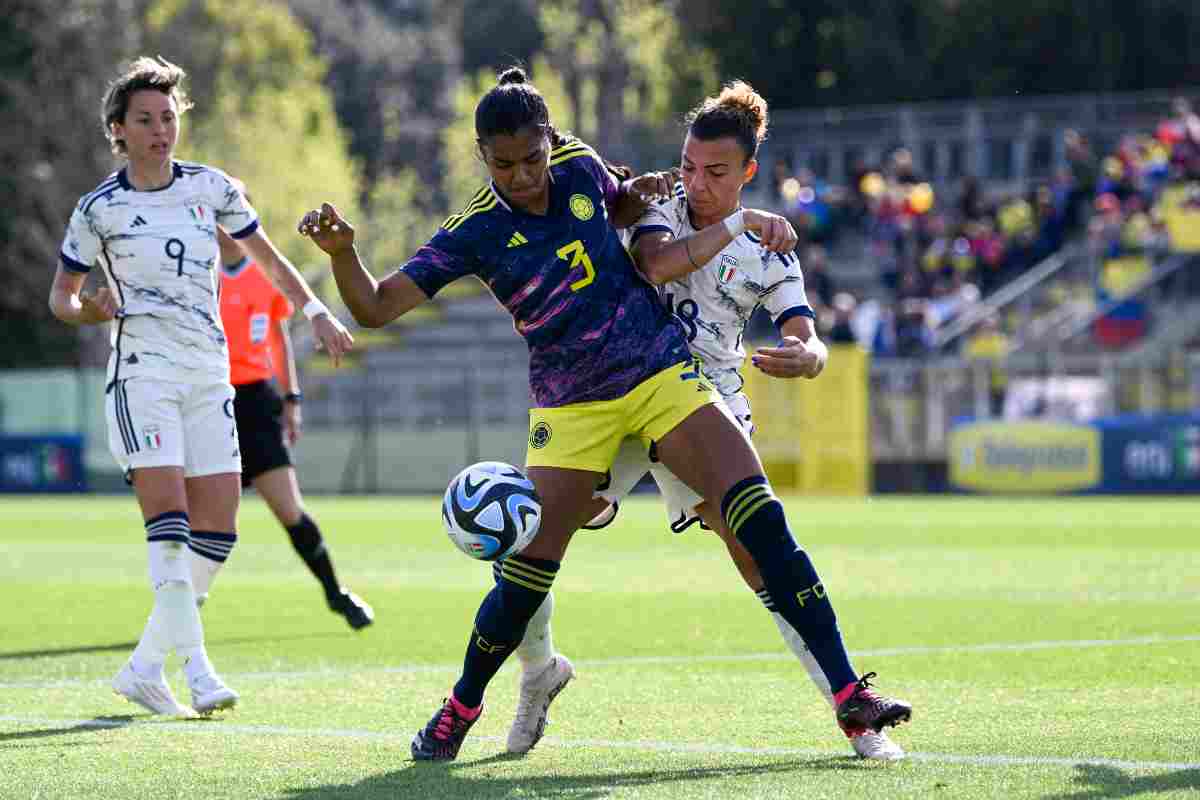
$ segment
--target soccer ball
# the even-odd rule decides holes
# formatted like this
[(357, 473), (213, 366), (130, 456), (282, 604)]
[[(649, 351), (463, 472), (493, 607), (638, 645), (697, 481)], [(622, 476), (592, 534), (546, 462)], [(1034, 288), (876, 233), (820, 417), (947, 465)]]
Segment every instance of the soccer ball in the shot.
[(486, 561), (496, 561), (521, 550), (531, 542), (540, 527), (541, 505), (533, 484), (522, 471), (509, 464), (491, 461), (476, 463), (464, 469), (449, 483), (443, 499), (442, 514), (448, 536), (461, 551), (473, 558)]

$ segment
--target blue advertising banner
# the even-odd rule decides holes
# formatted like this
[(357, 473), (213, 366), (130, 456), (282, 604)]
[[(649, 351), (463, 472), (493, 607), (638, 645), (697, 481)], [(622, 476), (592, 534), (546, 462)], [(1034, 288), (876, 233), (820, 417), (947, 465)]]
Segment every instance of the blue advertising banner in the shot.
[(1200, 414), (1138, 414), (1100, 418), (1085, 424), (1042, 421), (965, 421), (950, 431), (948, 461), (950, 485), (956, 490), (985, 493), (1185, 494), (1200, 494)]
[(79, 435), (30, 435), (26, 436), (0, 436), (0, 493), (82, 492), (87, 490), (83, 459), (83, 437)]
[(1116, 493), (1200, 493), (1200, 414), (1165, 414), (1161, 415), (1126, 415), (1100, 419), (1093, 422), (1101, 432), (1102, 452), (1102, 486), (1104, 491)]

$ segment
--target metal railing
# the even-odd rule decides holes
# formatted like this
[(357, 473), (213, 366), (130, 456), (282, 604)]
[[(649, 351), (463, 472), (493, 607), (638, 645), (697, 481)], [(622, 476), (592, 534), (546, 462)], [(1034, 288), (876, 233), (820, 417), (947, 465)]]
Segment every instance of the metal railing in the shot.
[(1137, 359), (1126, 358), (1117, 353), (1094, 352), (1082, 355), (1055, 353), (1019, 353), (997, 362), (945, 358), (926, 360), (879, 360), (871, 366), (872, 458), (877, 462), (927, 462), (945, 459), (948, 434), (956, 420), (998, 418), (1013, 419), (1046, 418), (1082, 420), (1113, 413), (1193, 410), (1200, 401), (1200, 354), (1189, 354), (1181, 347)]
[(1104, 302), (1095, 304), (1082, 313), (1068, 304), (1063, 304), (1050, 314), (1027, 327), (1025, 331), (1014, 340), (1013, 351), (1029, 349), (1048, 350), (1061, 349), (1069, 342), (1084, 334), (1099, 320), (1130, 300), (1154, 295), (1153, 300), (1161, 301), (1165, 293), (1163, 287), (1165, 282), (1191, 263), (1194, 256), (1189, 254), (1165, 254), (1163, 258), (1156, 259), (1151, 270), (1119, 295)]
[(953, 344), (983, 320), (997, 314), (1010, 305), (1018, 302), (1029, 303), (1035, 289), (1057, 275), (1081, 255), (1080, 247), (1068, 247), (1051, 255), (980, 302), (973, 305), (933, 334), (933, 349), (941, 351)]
[[(304, 490), (314, 492), (437, 492), (465, 464), (486, 459), (523, 463), (528, 433), (527, 367), (513, 351), (486, 347), (451, 358), (433, 358), (429, 352), (389, 352), (387, 367), (304, 375), (306, 430), (294, 454)], [(1138, 358), (1102, 353), (1070, 356), (1056, 353), (1018, 354), (997, 363), (948, 358), (922, 360), (878, 359), (870, 368), (870, 444), (874, 462), (927, 463), (945, 459), (948, 435), (955, 422), (964, 418), (1049, 416), (1080, 419), (1109, 413), (1188, 410), (1200, 405), (1200, 356), (1178, 347)], [(47, 370), (31, 379), (30, 373), (0, 374), (0, 392), (20, 392), (28, 402), (9, 406), (5, 432), (83, 432), (87, 440), (87, 467), (96, 487), (122, 489), (119, 471), (109, 456), (103, 416), (103, 370)], [(19, 418), (49, 404), (52, 397), (69, 399), (68, 406), (80, 413), (57, 415), (58, 428), (46, 428), (40, 417)], [(30, 395), (35, 387), (46, 396), (45, 403)]]

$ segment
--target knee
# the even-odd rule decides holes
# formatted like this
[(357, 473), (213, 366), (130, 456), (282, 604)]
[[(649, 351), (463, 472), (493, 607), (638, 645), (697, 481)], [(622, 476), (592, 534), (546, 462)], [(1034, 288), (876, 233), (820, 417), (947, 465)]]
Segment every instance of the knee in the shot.
[(558, 566), (557, 562), (528, 558), (521, 556), (512, 556), (500, 563), (494, 575), (496, 584), (485, 600), (476, 619), (476, 626), (482, 631), (511, 630), (518, 625), (521, 632), (549, 595)]
[(277, 509), (275, 513), (276, 518), (285, 529), (290, 529), (299, 525), (306, 515), (304, 510), (300, 505), (296, 505), (283, 508)]

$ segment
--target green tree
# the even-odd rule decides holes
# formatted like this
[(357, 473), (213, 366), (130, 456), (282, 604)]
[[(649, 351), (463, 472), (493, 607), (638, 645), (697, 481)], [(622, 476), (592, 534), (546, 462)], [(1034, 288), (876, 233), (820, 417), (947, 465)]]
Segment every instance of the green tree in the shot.
[(402, 264), (433, 235), (444, 216), (437, 210), (429, 207), (427, 183), (412, 169), (403, 169), (382, 176), (374, 182), (364, 205), (362, 232), (357, 238), (359, 249), (376, 275), (382, 276)]
[(8, 345), (0, 351), (0, 368), (77, 364), (80, 341), (95, 340), (106, 349), (106, 331), (98, 327), (74, 329), (54, 319), (47, 309), (47, 298), (67, 220), (81, 195), (95, 188), (115, 167), (100, 125), (100, 104), (105, 79), (138, 45), (137, 5), (129, 0), (66, 0), (51, 5), (37, 0), (17, 0), (7, 5), (0, 31), (0, 115), (6, 123), (0, 127), (0, 188), (7, 202), (0, 220), (0, 278), (5, 286), (0, 296), (0, 336)]
[(261, 0), (250, 5), (236, 0), (158, 0), (147, 10), (147, 45), (189, 70), (189, 89), (197, 106), (186, 117), (179, 152), (182, 157), (216, 166), (244, 181), (267, 230), (281, 250), (300, 266), (313, 257), (313, 248), (295, 233), (295, 223), (305, 211), (322, 201), (331, 201), (353, 219), (359, 215), (360, 170), (350, 155), (348, 137), (339, 125), (330, 91), (322, 84), (327, 68), (313, 53), (312, 37), (281, 1)]
[(579, 135), (593, 143), (605, 157), (637, 163), (650, 159), (647, 132), (662, 127), (716, 85), (715, 59), (702, 44), (687, 39), (677, 20), (689, 6), (676, 0), (551, 0), (540, 5), (540, 18), (546, 41), (546, 55), (551, 65), (561, 73)]
[(288, 0), (288, 4), (314, 34), (318, 50), (330, 65), (325, 84), (333, 93), (339, 118), (350, 133), (353, 154), (362, 162), (368, 185), (381, 176), (412, 167), (436, 194), (443, 165), (440, 159), (440, 133), (452, 117), (451, 94), (461, 74), (463, 0), (341, 0), (335, 5), (326, 0)]
[(1028, 94), (1110, 91), (1179, 87), (1200, 82), (1200, 51), (1194, 46), (1200, 33), (1200, 5), (1190, 0), (1092, 0), (1043, 0), (1017, 4), (1000, 0), (894, 0), (851, 3), (818, 0), (796, 3), (783, 0), (689, 0), (686, 13), (680, 17), (688, 38), (704, 43), (717, 57), (722, 77), (747, 77), (775, 107), (830, 106)]

